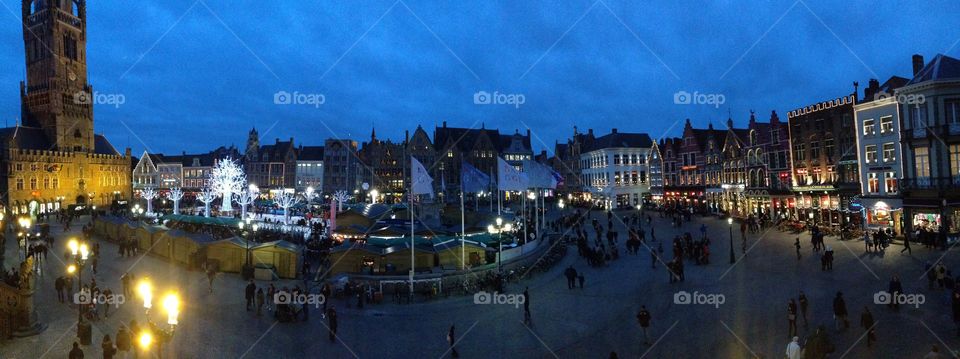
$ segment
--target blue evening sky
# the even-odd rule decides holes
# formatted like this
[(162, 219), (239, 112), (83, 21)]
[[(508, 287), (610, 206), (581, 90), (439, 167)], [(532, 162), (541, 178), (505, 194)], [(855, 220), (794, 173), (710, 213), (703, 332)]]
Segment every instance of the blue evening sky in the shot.
[[(212, 0), (118, 1), (88, 0), (88, 58), (90, 81), (99, 94), (122, 94), (126, 101), (118, 107), (102, 103), (95, 107), (96, 132), (107, 134), (116, 147), (169, 153), (206, 151), (222, 144), (243, 147), (249, 128), (258, 127), (263, 144), (295, 136), (297, 143), (318, 144), (330, 136), (366, 140), (375, 125), (378, 137), (397, 140), (420, 123), (430, 133), (445, 120), (452, 126), (499, 128), (504, 132), (533, 130), (535, 150), (552, 149), (555, 140), (565, 141), (575, 126), (604, 133), (615, 127), (621, 131), (648, 132), (655, 138), (680, 135), (685, 117), (698, 126), (724, 123), (730, 111), (737, 125), (745, 125), (751, 108), (765, 121), (773, 109), (785, 120), (790, 109), (851, 93), (853, 80), (865, 86), (869, 78), (910, 77), (910, 56), (917, 52), (929, 59), (939, 52), (960, 58), (960, 1), (677, 1), (633, 2), (613, 0), (531, 1), (276, 1)], [(18, 83), (24, 76), (23, 36), (19, 21), (20, 1), (0, 0), (0, 105), (0, 115), (9, 126), (19, 117)], [(475, 105), (473, 95), (479, 91), (524, 95), (523, 105)], [(673, 96), (679, 91), (724, 95), (723, 105), (676, 105)], [(274, 93), (323, 94), (323, 105), (276, 105)]]

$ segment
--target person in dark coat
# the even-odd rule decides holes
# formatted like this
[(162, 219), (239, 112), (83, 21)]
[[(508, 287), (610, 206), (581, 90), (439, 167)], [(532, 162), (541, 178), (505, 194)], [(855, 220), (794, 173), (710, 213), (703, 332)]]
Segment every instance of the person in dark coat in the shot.
[(849, 327), (849, 324), (847, 320), (847, 311), (846, 307), (845, 302), (842, 296), (842, 292), (837, 292), (835, 299), (834, 297), (833, 305), (834, 315), (837, 329), (840, 330)]
[(574, 289), (576, 284), (575, 285), (575, 281), (577, 276), (577, 272), (573, 267), (571, 264), (564, 272), (564, 276), (565, 275), (567, 279), (568, 289)]
[(102, 351), (104, 359), (112, 359), (115, 354), (116, 354), (117, 350), (114, 346), (108, 333), (103, 337), (101, 344)]
[(957, 326), (957, 336), (960, 337), (960, 287), (955, 287), (952, 293), (952, 303), (953, 319)]
[(644, 305), (638, 313), (637, 315), (637, 319), (642, 329), (644, 337), (644, 344), (649, 345), (649, 340), (648, 329), (650, 325), (650, 322), (652, 318), (650, 313)]
[(530, 301), (529, 293), (529, 289), (527, 286), (522, 294), (523, 295), (524, 315), (524, 323), (528, 324), (531, 322)]
[(808, 300), (804, 292), (801, 290), (798, 299), (800, 311), (802, 317), (804, 321), (805, 329), (808, 325), (807, 314), (809, 304)]
[(874, 319), (868, 307), (864, 305), (864, 311), (861, 316), (861, 326), (865, 329), (867, 338), (867, 342), (868, 348), (872, 347), (872, 343), (877, 340), (876, 339), (874, 327)]
[(334, 343), (336, 339), (336, 335), (338, 324), (336, 311), (334, 306), (330, 306), (327, 311), (327, 315), (329, 334), (329, 340)]
[(116, 337), (116, 346), (118, 351), (126, 353), (127, 351), (131, 349), (131, 338), (129, 332), (122, 326), (118, 331)]
[(455, 326), (453, 325), (452, 324), (448, 332), (447, 339), (448, 343), (450, 347), (451, 357), (454, 358), (458, 358), (459, 356), (458, 352), (456, 350), (455, 345), (456, 341), (455, 332)]
[(75, 342), (74, 341), (73, 346), (73, 347), (69, 354), (68, 358), (71, 359), (83, 359), (84, 355), (83, 351), (79, 348), (79, 343)]
[(891, 297), (890, 303), (887, 305), (895, 310), (899, 310), (899, 303), (897, 299), (896, 301), (897, 296), (903, 293), (903, 287), (898, 275), (894, 275), (889, 284), (888, 290)]
[(246, 309), (249, 312), (254, 305), (254, 301), (256, 289), (256, 285), (254, 283), (251, 279), (245, 289)]

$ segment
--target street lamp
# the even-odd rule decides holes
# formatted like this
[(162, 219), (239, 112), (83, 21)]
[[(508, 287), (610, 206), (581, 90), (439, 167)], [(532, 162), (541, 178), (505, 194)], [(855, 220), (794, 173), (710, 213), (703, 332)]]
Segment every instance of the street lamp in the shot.
[[(76, 239), (70, 239), (67, 244), (69, 250), (74, 260), (74, 264), (68, 265), (67, 270), (68, 274), (77, 273), (78, 292), (83, 298), (82, 287), (82, 269), (89, 256), (89, 250), (87, 244), (81, 242)], [(77, 336), (81, 344), (88, 345), (91, 343), (91, 335), (90, 324), (84, 322), (83, 315), (83, 306), (87, 303), (77, 302), (78, 313)], [(91, 291), (86, 293), (86, 297), (91, 301), (94, 299), (91, 287)]]
[(498, 236), (498, 271), (502, 271), (502, 231), (512, 231), (512, 226), (509, 222), (505, 224), (502, 219), (503, 218), (498, 217), (496, 219), (496, 225), (488, 225), (488, 232), (492, 234), (497, 232)]
[(730, 248), (730, 253), (729, 251), (730, 259), (730, 264), (734, 264), (735, 262), (735, 258), (733, 246), (733, 234), (732, 230), (733, 218), (729, 217), (727, 221), (728, 223), (729, 230)]
[(138, 294), (143, 298), (143, 304), (146, 311), (147, 328), (143, 329), (138, 339), (139, 344), (145, 351), (149, 351), (149, 348), (156, 339), (158, 351), (158, 356), (161, 356), (162, 344), (170, 341), (174, 335), (178, 321), (180, 310), (181, 301), (178, 295), (172, 291), (165, 294), (161, 301), (161, 307), (167, 314), (166, 326), (157, 323), (151, 320), (150, 315), (150, 309), (152, 308), (153, 288), (149, 281), (143, 279), (138, 286)]
[(29, 217), (20, 217), (18, 220), (19, 225), (21, 226), (21, 230), (18, 234), (18, 243), (22, 253), (22, 259), (26, 259), (27, 243), (30, 235), (31, 221)]

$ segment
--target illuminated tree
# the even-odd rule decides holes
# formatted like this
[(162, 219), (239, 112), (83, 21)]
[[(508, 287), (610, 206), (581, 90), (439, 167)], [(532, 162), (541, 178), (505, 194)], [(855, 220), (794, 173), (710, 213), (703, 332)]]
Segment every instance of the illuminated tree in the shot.
[(218, 197), (222, 197), (221, 211), (226, 212), (232, 211), (232, 205), (233, 193), (240, 193), (246, 185), (246, 178), (242, 169), (238, 163), (229, 156), (218, 161), (211, 171), (210, 176), (210, 186)]
[(282, 192), (274, 199), (278, 206), (284, 209), (284, 224), (288, 224), (289, 214), (289, 208), (294, 206), (300, 202), (300, 200), (295, 194), (286, 192)]
[(173, 201), (174, 208), (173, 209), (173, 214), (179, 214), (179, 203), (183, 196), (183, 192), (181, 188), (177, 187), (176, 188), (172, 188), (170, 192), (168, 193), (167, 198)]
[(148, 214), (153, 213), (152, 208), (152, 200), (158, 197), (159, 193), (152, 187), (146, 187), (142, 192), (140, 196), (146, 200), (147, 209), (146, 210)]
[(247, 210), (247, 206), (253, 202), (256, 197), (252, 190), (248, 189), (241, 189), (238, 193), (234, 195), (234, 199), (240, 207), (241, 213), (241, 220), (246, 219)]
[(210, 217), (210, 205), (217, 197), (217, 193), (211, 186), (205, 186), (197, 196), (197, 199), (203, 203), (204, 203), (204, 217)]
[(333, 198), (337, 203), (337, 211), (340, 212), (342, 211), (343, 203), (347, 201), (350, 197), (346, 190), (341, 190), (334, 193)]

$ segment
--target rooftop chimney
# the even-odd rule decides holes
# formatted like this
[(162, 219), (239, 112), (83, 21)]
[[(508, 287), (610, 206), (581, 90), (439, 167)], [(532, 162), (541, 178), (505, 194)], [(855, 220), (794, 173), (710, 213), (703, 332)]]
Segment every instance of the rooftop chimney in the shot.
[(443, 121), (442, 123), (442, 127), (445, 128), (447, 127), (447, 121)]
[(924, 67), (924, 60), (922, 55), (918, 54), (914, 54), (912, 57), (913, 76), (916, 77)]
[(588, 129), (588, 135), (592, 136), (593, 134), (593, 129), (591, 128), (592, 129)]
[(618, 132), (617, 128), (612, 128), (612, 131), (610, 131), (614, 134), (617, 134)]

